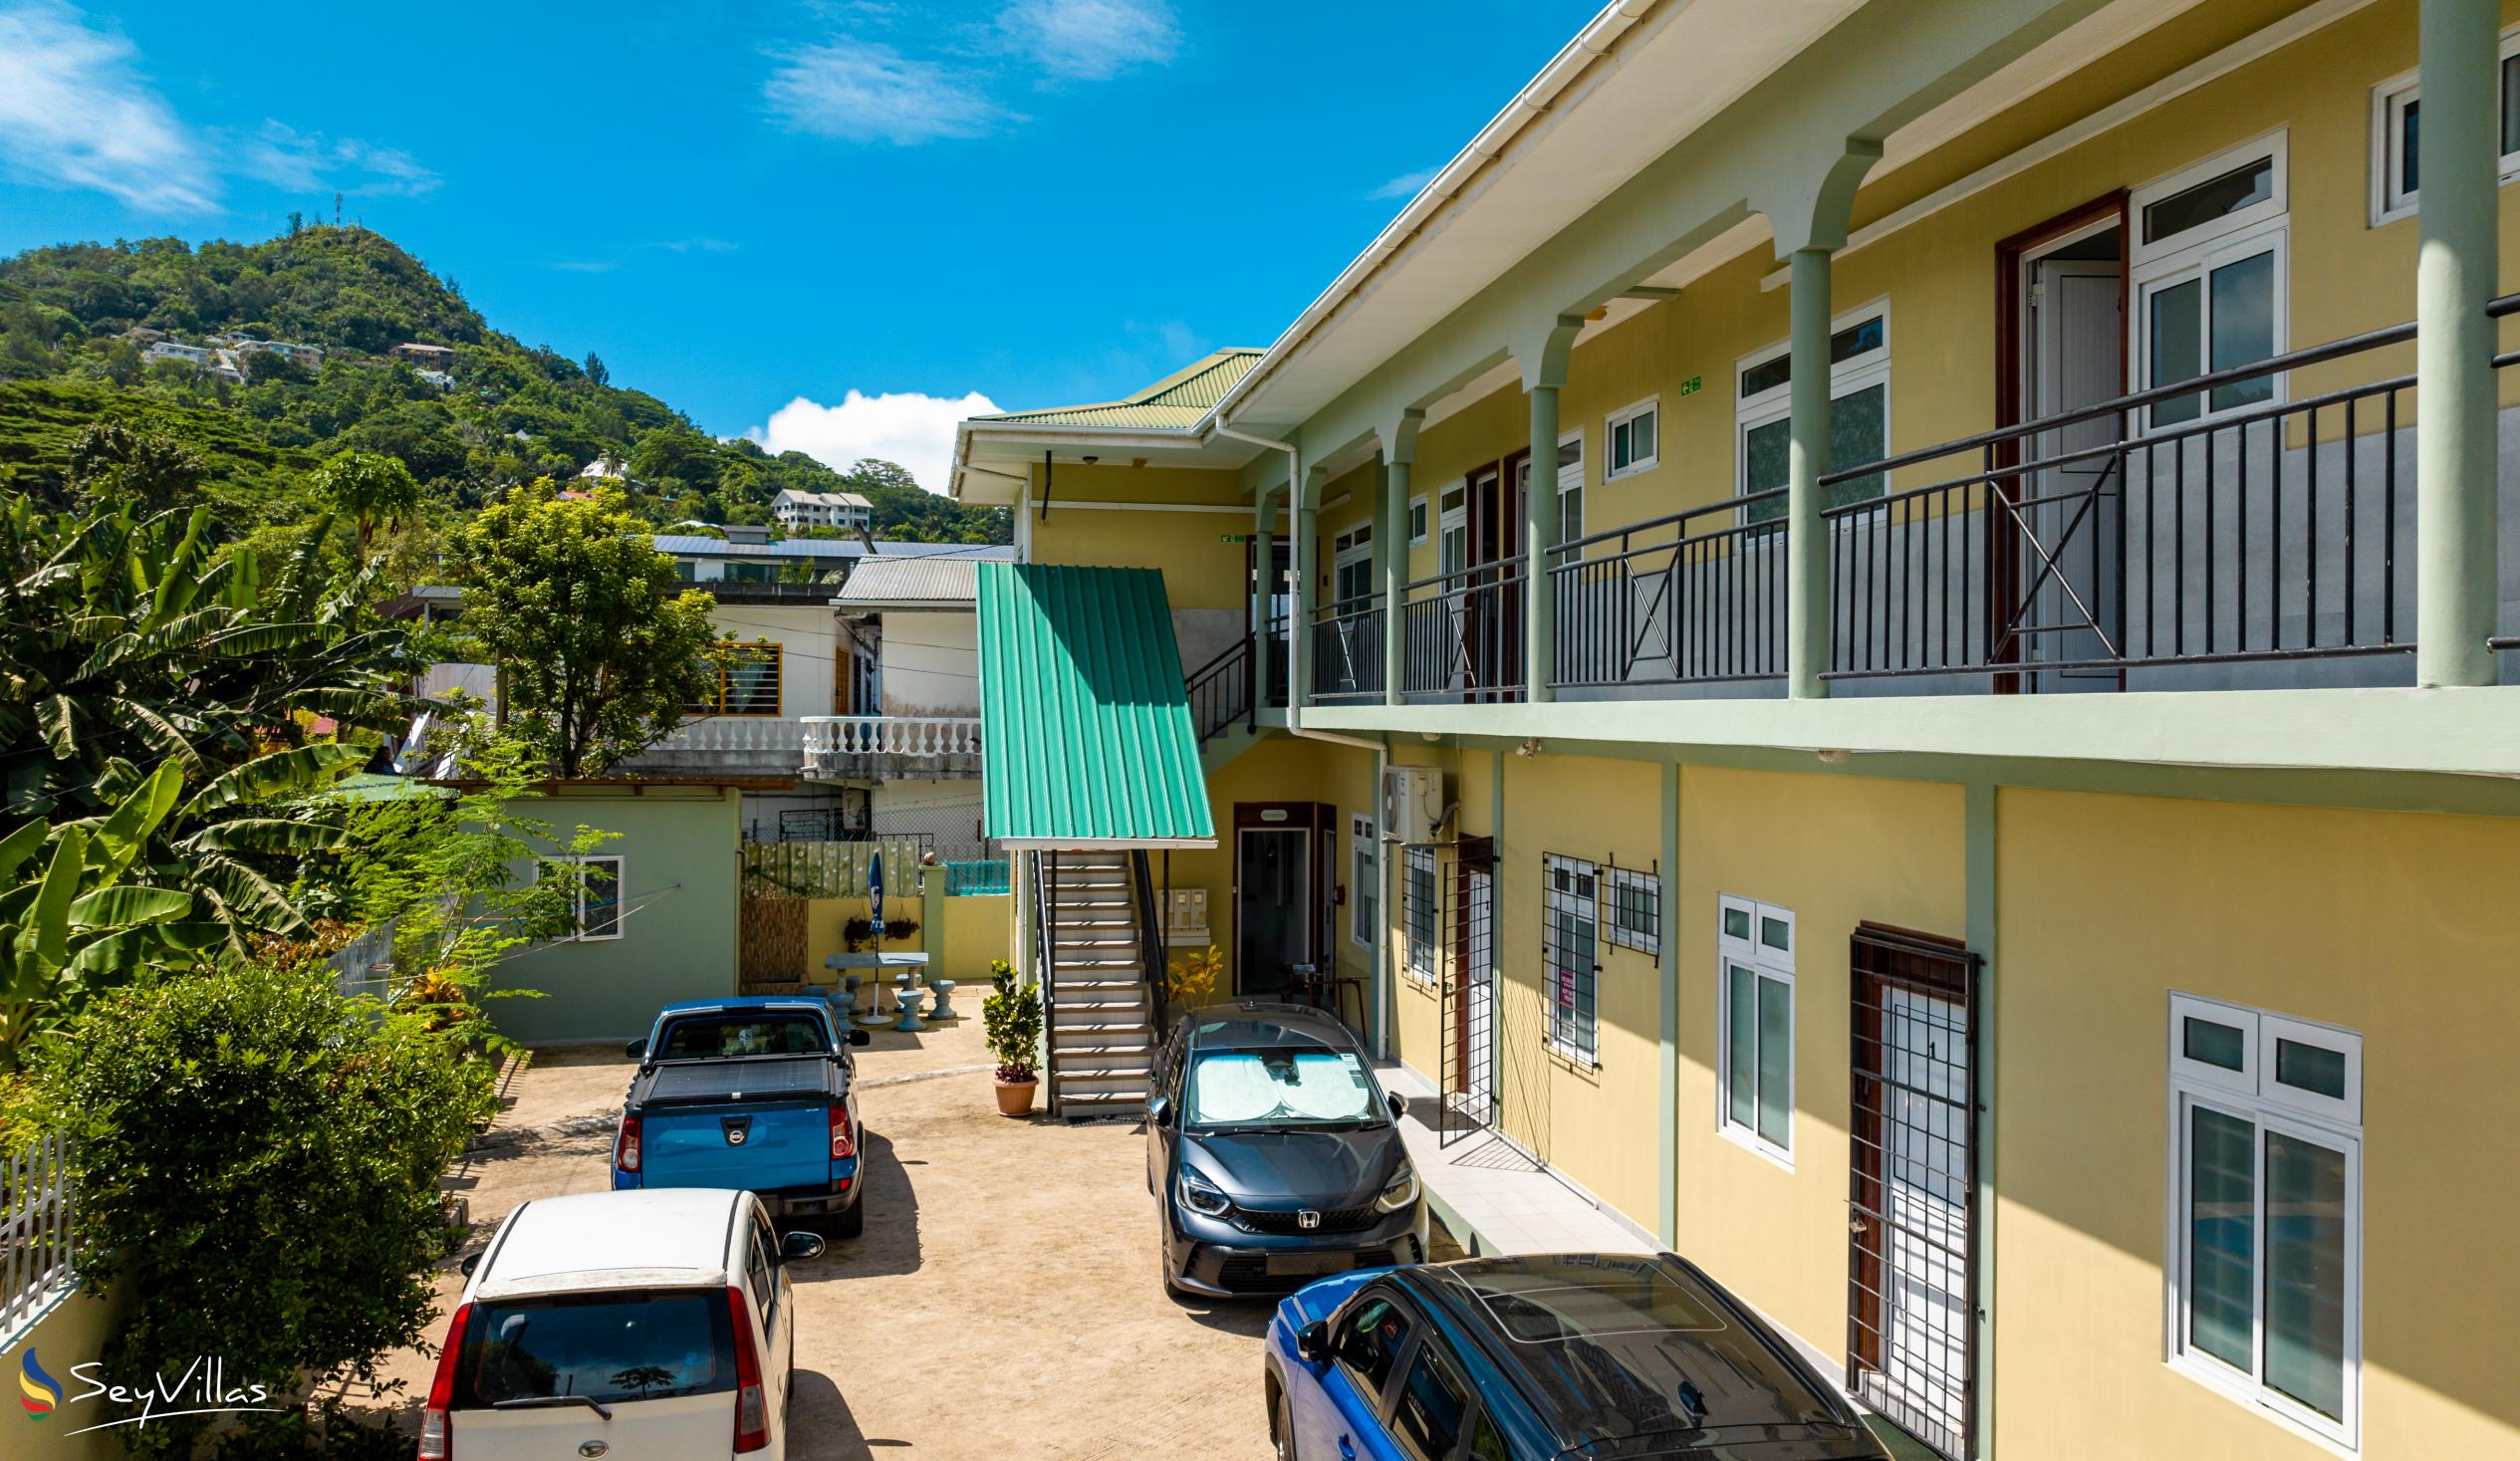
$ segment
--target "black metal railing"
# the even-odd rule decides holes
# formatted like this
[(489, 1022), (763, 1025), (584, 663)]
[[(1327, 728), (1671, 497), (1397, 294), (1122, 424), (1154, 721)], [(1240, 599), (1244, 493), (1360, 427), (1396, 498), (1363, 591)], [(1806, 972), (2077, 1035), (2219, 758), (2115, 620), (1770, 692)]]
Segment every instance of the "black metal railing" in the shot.
[(1520, 698), (1522, 692), (1523, 575), (1520, 561), (1499, 561), (1421, 580), (1404, 586), (1401, 614), (1403, 657), (1402, 694), (1413, 699), (1502, 700)]
[(1246, 633), (1186, 677), (1186, 691), (1194, 727), (1201, 744), (1239, 722), (1247, 727), (1254, 723), (1253, 639)]
[(1288, 615), (1279, 614), (1267, 619), (1258, 662), (1262, 674), (1261, 703), (1272, 708), (1286, 707), (1290, 670), (1291, 649)]
[[(1039, 959), (1039, 995), (1043, 1006), (1042, 1067), (1046, 1071), (1055, 1064), (1058, 1033), (1056, 990), (1058, 979), (1056, 914), (1057, 902), (1057, 852), (1044, 851), (1033, 854), (1033, 900)], [(1052, 1072), (1044, 1109), (1056, 1115), (1059, 1104), (1056, 1072)]]
[(1168, 1035), (1168, 964), (1149, 857), (1143, 848), (1131, 851), (1130, 863), (1134, 895), (1140, 961), (1153, 1018), (1152, 1043), (1159, 1049)]
[(1780, 676), (1785, 666), (1786, 568), (1780, 527), (1785, 491), (1773, 488), (1596, 534), (1557, 547), (1549, 574), (1555, 620), (1553, 686), (1576, 687), (1717, 681)]
[(1381, 594), (1365, 594), (1316, 609), (1311, 627), (1311, 698), (1321, 701), (1380, 700), (1385, 690), (1385, 600)]
[(1966, 466), (1929, 484), (1838, 502), (1824, 510), (1831, 580), (1829, 677), (2038, 673), (2118, 682), (2129, 668), (2404, 652), (2412, 648), (2412, 574), (2399, 572), (2412, 544), (2411, 374), (2282, 400), (2285, 373), (2411, 341), (2412, 325), (2376, 331), (1822, 476), (1821, 489), (1839, 499), (1896, 470), (1959, 458)]

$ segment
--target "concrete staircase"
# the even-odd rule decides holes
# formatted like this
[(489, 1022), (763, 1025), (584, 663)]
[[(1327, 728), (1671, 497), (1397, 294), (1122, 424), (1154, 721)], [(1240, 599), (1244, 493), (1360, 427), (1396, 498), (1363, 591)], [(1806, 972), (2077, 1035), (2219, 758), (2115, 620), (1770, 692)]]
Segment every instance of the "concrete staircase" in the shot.
[(1140, 948), (1134, 885), (1127, 852), (1044, 852), (1051, 859), (1048, 914), (1055, 936), (1048, 979), (1051, 1010), (1049, 1077), (1053, 1111), (1069, 1119), (1141, 1115), (1148, 1095), (1153, 1058), (1160, 1038)]

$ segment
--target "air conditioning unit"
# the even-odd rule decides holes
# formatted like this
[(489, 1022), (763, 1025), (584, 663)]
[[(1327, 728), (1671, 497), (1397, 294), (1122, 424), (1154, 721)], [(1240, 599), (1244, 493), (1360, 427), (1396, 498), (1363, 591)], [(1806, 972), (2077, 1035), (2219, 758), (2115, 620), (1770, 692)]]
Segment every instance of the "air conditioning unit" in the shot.
[(1445, 808), (1443, 772), (1431, 767), (1391, 767), (1385, 771), (1382, 827), (1386, 836), (1397, 838), (1402, 844), (1420, 844), (1438, 841)]

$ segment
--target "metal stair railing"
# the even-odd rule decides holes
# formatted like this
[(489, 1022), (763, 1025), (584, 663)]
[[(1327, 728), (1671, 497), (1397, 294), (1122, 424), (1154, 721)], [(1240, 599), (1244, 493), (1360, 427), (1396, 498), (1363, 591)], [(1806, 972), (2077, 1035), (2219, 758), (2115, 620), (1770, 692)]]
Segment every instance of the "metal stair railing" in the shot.
[(1167, 983), (1168, 975), (1148, 856), (1142, 848), (1131, 852), (1131, 857), (1141, 969), (1153, 1018), (1150, 1037), (1151, 1047), (1160, 1049), (1168, 1032)]

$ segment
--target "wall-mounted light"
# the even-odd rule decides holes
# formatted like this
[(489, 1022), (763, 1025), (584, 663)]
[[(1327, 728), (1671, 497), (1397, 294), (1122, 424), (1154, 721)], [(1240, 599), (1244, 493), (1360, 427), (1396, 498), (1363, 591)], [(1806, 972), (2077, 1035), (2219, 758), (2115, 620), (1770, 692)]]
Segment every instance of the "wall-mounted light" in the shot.
[(1824, 748), (1817, 752), (1818, 759), (1823, 763), (1830, 765), (1845, 765), (1851, 760), (1851, 753), (1845, 748)]
[(1517, 748), (1516, 754), (1525, 759), (1532, 759), (1538, 754), (1542, 748), (1541, 742), (1536, 738), (1526, 738)]

